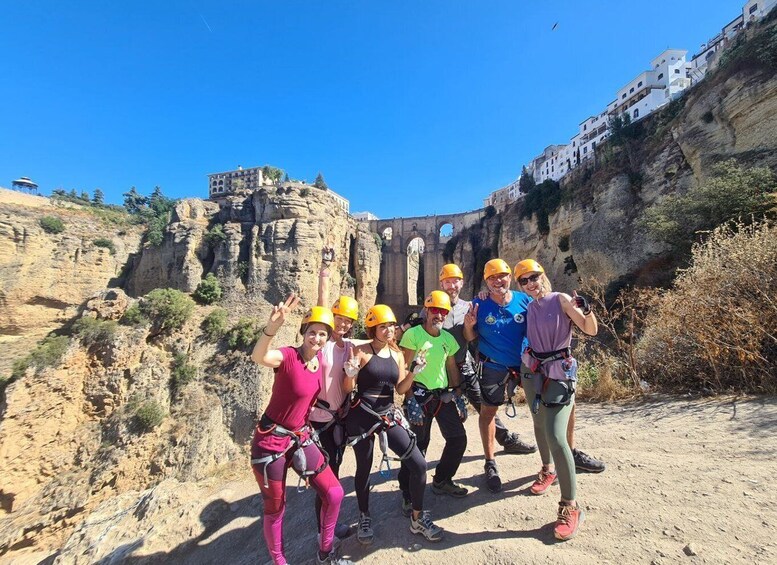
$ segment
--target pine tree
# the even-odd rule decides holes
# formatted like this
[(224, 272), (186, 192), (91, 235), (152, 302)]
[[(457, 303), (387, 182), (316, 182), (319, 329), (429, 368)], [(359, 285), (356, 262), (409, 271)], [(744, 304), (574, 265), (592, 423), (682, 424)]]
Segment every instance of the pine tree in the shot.
[(328, 185), (327, 185), (321, 172), (319, 172), (318, 175), (315, 180), (313, 186), (320, 189), (324, 190), (328, 190)]
[(101, 189), (97, 188), (96, 188), (93, 195), (92, 202), (97, 205), (103, 205), (104, 203), (104, 194)]
[(133, 185), (128, 192), (123, 194), (124, 200), (124, 206), (130, 214), (140, 214), (141, 209), (148, 204), (148, 199), (137, 192), (136, 188)]

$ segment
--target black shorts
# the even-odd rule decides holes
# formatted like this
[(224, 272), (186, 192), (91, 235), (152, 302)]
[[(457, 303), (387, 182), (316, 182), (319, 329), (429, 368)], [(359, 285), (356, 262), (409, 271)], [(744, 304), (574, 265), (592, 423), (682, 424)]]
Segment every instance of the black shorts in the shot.
[(482, 363), (479, 376), (480, 392), (483, 404), (489, 406), (501, 406), (507, 402), (507, 381), (513, 376), (508, 368), (495, 365), (488, 363)]

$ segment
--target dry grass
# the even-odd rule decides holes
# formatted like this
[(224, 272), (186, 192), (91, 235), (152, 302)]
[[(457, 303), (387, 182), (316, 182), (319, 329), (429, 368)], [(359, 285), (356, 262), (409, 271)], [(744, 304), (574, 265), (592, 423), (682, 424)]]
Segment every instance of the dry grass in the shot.
[(722, 226), (713, 231), (705, 243), (694, 247), (691, 267), (680, 274), (673, 289), (665, 293), (645, 321), (644, 333), (635, 348), (636, 369), (643, 378), (666, 387), (705, 389), (713, 391), (732, 390), (747, 392), (777, 392), (777, 253), (777, 227), (760, 223), (748, 226), (742, 224)]

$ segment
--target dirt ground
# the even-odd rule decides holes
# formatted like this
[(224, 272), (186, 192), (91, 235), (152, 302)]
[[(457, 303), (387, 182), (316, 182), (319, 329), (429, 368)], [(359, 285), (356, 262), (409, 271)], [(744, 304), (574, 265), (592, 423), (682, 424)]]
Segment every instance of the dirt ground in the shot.
[[(562, 543), (555, 541), (552, 531), (558, 496), (557, 486), (544, 496), (532, 496), (527, 490), (540, 466), (539, 454), (496, 456), (505, 488), (495, 495), (484, 489), (481, 447), (474, 415), (467, 422), (469, 445), (456, 480), (471, 489), (464, 499), (435, 496), (427, 487), (426, 505), (436, 523), (446, 530), (445, 540), (433, 544), (409, 532), (409, 520), (401, 516), (395, 474), (387, 481), (374, 472), (370, 505), (376, 537), (374, 545), (363, 548), (353, 536), (342, 543), (341, 553), (359, 563), (390, 563), (395, 562), (468, 564), (549, 563), (585, 564), (590, 563), (777, 563), (777, 495), (774, 488), (777, 469), (777, 398), (742, 398), (676, 399), (652, 397), (635, 402), (612, 404), (581, 404), (578, 408), (578, 447), (605, 460), (609, 466), (603, 474), (578, 474), (578, 497), (587, 515), (576, 539)], [(210, 493), (208, 524), (188, 542), (160, 553), (126, 556), (121, 562), (183, 564), (213, 563), (250, 564), (270, 562), (261, 533), (262, 502), (247, 467), (240, 480), (215, 483)], [(309, 563), (313, 561), (316, 539), (312, 491), (296, 493), (296, 478), (290, 475), (285, 530), (287, 556), (291, 563)], [(340, 520), (355, 523), (358, 515), (353, 489), (354, 458), (348, 450), (342, 471), (346, 495)], [(521, 405), (518, 418), (508, 421), (509, 428), (531, 438), (528, 410)], [(435, 427), (429, 454), (429, 467), (435, 466), (442, 440)]]
[[(437, 524), (447, 530), (444, 541), (434, 544), (410, 533), (408, 519), (401, 516), (395, 475), (388, 481), (373, 473), (374, 488), (370, 502), (376, 538), (374, 545), (363, 548), (353, 536), (343, 542), (341, 553), (360, 563), (536, 563), (777, 563), (777, 542), (774, 538), (777, 510), (774, 477), (777, 471), (777, 398), (668, 399), (663, 397), (616, 405), (583, 404), (578, 407), (578, 447), (604, 459), (609, 466), (602, 475), (578, 474), (579, 499), (586, 511), (586, 520), (575, 540), (557, 544), (552, 532), (559, 487), (544, 496), (532, 496), (527, 490), (540, 466), (539, 455), (497, 455), (504, 492), (494, 495), (485, 490), (482, 475), (482, 456), (475, 416), (467, 421), (469, 444), (456, 480), (472, 490), (464, 500), (437, 496), (427, 489), (426, 504)], [(261, 504), (252, 479), (230, 485), (231, 505), (220, 522), (192, 548), (165, 556), (166, 563), (213, 563), (224, 559), (237, 564), (269, 561), (261, 535)], [(311, 561), (315, 548), (312, 491), (299, 494), (290, 486), (285, 534), (288, 559), (293, 563)], [(342, 472), (346, 495), (340, 519), (356, 523), (358, 515), (353, 489), (354, 458), (348, 450)], [(508, 421), (508, 427), (528, 438), (532, 435), (525, 405), (516, 419)], [(435, 430), (429, 452), (430, 468), (439, 456), (442, 438)]]

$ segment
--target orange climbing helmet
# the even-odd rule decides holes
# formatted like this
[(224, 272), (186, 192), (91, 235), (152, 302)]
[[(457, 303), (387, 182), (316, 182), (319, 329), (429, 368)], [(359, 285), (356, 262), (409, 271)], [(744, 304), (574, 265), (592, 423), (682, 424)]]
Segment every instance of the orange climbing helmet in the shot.
[(365, 320), (365, 326), (369, 328), (386, 323), (392, 323), (396, 324), (397, 320), (393, 312), (389, 306), (382, 304), (376, 304), (368, 310)]
[(447, 278), (455, 278), (464, 279), (463, 274), (461, 270), (458, 265), (451, 263), (443, 266), (439, 274), (439, 282)]
[(533, 272), (540, 273), (544, 273), (543, 267), (536, 261), (532, 259), (525, 259), (516, 264), (514, 271), (514, 276), (518, 278), (527, 273)]
[(316, 323), (320, 323), (327, 326), (329, 334), (334, 330), (334, 319), (332, 311), (328, 308), (319, 306), (313, 306), (308, 311), (304, 317), (300, 329), (300, 334), (304, 334), (309, 324)]
[(511, 270), (508, 264), (504, 260), (497, 258), (489, 261), (485, 264), (484, 271), (484, 280), (486, 280), (490, 277), (494, 275), (503, 274), (511, 274)]
[(350, 319), (354, 321), (358, 319), (358, 303), (354, 298), (347, 296), (340, 296), (334, 304), (332, 308), (332, 313), (335, 315), (339, 315)]
[(438, 308), (450, 311), (451, 307), (450, 299), (447, 293), (437, 290), (430, 293), (426, 298), (424, 302), (424, 308)]

